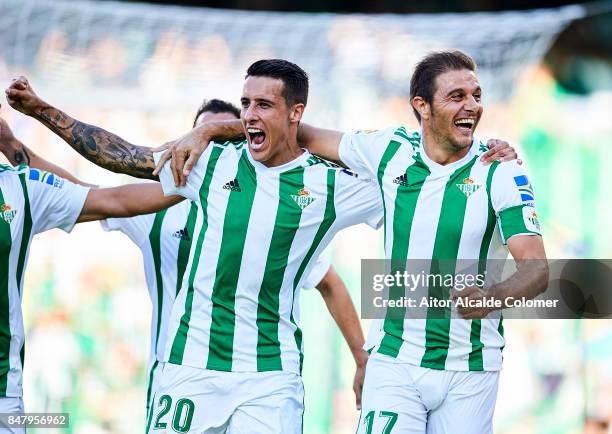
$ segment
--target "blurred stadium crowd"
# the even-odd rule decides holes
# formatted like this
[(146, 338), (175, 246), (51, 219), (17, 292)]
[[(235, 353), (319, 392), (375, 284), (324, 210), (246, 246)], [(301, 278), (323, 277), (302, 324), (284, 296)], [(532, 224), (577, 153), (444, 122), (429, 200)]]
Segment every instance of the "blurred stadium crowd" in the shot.
[[(74, 433), (130, 433), (142, 430), (145, 408), (146, 345), (150, 310), (139, 252), (123, 235), (103, 232), (97, 223), (78, 226), (70, 237), (57, 231), (40, 235), (33, 245), (27, 276), (24, 303), (27, 337), (24, 400), (29, 411), (68, 411)], [(244, 50), (219, 30), (195, 41), (170, 25), (153, 40), (143, 39), (126, 25), (90, 40), (86, 20), (105, 20), (102, 11), (43, 33), (40, 40), (16, 47), (22, 40), (3, 35), (1, 45), (10, 46), (14, 51), (0, 51), (0, 78), (5, 85), (17, 74), (27, 74), (38, 94), (79, 119), (115, 132), (133, 143), (155, 146), (177, 137), (189, 129), (195, 111), (203, 98), (223, 98), (237, 103), (246, 64), (255, 59), (278, 55), (264, 43), (269, 38), (283, 38), (286, 45), (292, 43), (291, 20), (286, 20), (286, 32), (264, 33)], [(578, 97), (563, 90), (543, 65), (512, 63), (513, 93), (504, 96), (506, 89), (484, 87), (485, 111), (478, 136), (505, 138), (517, 147), (533, 178), (549, 258), (575, 258), (610, 257), (612, 205), (606, 187), (612, 184), (612, 173), (606, 166), (612, 158), (611, 90)], [(612, 419), (612, 329), (610, 321), (516, 320), (507, 322), (507, 345), (495, 421), (497, 433), (558, 433), (605, 432), (603, 426)], [(310, 56), (302, 66), (311, 73), (312, 89), (306, 122), (342, 129), (375, 128), (398, 123), (417, 129), (405, 92), (412, 65), (430, 46), (425, 44), (416, 49), (409, 34), (399, 35), (392, 30), (373, 41), (365, 20), (324, 16), (319, 19), (329, 20), (327, 56), (320, 57), (316, 71), (309, 70)], [(353, 361), (318, 294), (307, 290), (303, 295), (303, 317), (306, 351), (304, 378), (306, 393), (305, 433), (353, 433), (357, 417), (352, 390)], [(45, 128), (3, 106), (2, 113), (23, 143), (87, 181), (106, 185), (129, 181), (127, 177), (110, 174), (84, 161)], [(328, 253), (359, 303), (359, 260), (382, 256), (382, 235), (362, 227), (342, 232)], [(299, 52), (292, 58), (301, 65)]]

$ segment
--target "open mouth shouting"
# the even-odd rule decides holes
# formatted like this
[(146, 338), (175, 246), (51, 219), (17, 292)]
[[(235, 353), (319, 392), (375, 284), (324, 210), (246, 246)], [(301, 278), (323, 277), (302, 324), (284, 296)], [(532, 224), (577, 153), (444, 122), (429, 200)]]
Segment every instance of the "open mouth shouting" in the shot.
[(261, 149), (265, 140), (266, 136), (265, 132), (261, 129), (252, 127), (248, 127), (247, 132), (249, 137), (249, 141), (251, 148), (256, 151)]

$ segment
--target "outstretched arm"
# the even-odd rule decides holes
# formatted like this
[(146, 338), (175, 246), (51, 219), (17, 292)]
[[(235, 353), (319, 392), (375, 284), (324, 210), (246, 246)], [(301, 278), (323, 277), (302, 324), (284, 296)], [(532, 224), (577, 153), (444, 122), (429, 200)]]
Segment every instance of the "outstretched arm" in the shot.
[(27, 147), (18, 139), (14, 136), (10, 128), (4, 119), (0, 117), (0, 152), (2, 152), (12, 165), (17, 166), (23, 164), (48, 172), (53, 173), (71, 182), (88, 187), (96, 187), (94, 185), (83, 182), (64, 169), (46, 160), (38, 155)]
[[(172, 172), (176, 186), (185, 186), (187, 177), (206, 148), (210, 140), (241, 140), (245, 138), (245, 133), (240, 120), (208, 123), (194, 129), (177, 140), (173, 142), (162, 156), (154, 173), (156, 174), (167, 161), (171, 159)], [(318, 128), (307, 124), (301, 123), (299, 127), (297, 140), (300, 145), (306, 148), (312, 153), (330, 161), (344, 165), (339, 156), (339, 146), (344, 133), (340, 131)], [(487, 142), (489, 149), (481, 158), (486, 163), (490, 163), (496, 160), (505, 161), (516, 159), (517, 155), (514, 149), (505, 141), (492, 139)]]
[(327, 160), (342, 164), (338, 149), (344, 132), (319, 128), (306, 124), (300, 124), (298, 131), (298, 143), (307, 148), (310, 152), (319, 156)]
[(111, 188), (105, 188), (91, 189), (88, 194), (77, 223), (112, 218), (129, 217), (137, 215), (148, 214), (156, 212), (174, 205), (185, 199), (181, 196), (165, 196), (160, 183), (140, 183)]
[(131, 175), (139, 178), (158, 179), (152, 174), (155, 167), (153, 157), (153, 149), (151, 148), (134, 145), (116, 135), (96, 126), (90, 125), (75, 119), (44, 101), (35, 93), (25, 77), (21, 77), (13, 81), (6, 91), (7, 100), (13, 108), (39, 121), (65, 141), (80, 154), (95, 164), (111, 171)]

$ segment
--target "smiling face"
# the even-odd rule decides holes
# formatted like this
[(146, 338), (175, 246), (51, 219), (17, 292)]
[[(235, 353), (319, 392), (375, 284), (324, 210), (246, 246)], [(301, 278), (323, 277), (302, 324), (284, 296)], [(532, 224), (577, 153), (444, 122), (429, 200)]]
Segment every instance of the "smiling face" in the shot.
[(289, 161), (294, 158), (297, 147), (297, 127), (304, 109), (304, 104), (299, 103), (292, 106), (288, 106), (283, 93), (284, 84), (282, 80), (263, 76), (248, 76), (245, 81), (241, 103), (241, 119), (246, 132), (249, 148), (254, 159), (270, 167), (279, 165)]
[(435, 89), (431, 106), (428, 115), (423, 118), (423, 126), (433, 132), (437, 142), (456, 151), (464, 149), (471, 146), (474, 133), (483, 112), (483, 107), (481, 103), (481, 89), (477, 78), (474, 72), (466, 69), (448, 71), (437, 76), (435, 82)]

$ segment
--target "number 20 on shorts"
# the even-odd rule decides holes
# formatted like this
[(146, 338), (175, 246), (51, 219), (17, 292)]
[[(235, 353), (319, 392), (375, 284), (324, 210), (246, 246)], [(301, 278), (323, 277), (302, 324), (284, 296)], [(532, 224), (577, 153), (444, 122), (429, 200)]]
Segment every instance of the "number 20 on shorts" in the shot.
[[(180, 433), (188, 432), (191, 426), (195, 408), (194, 402), (192, 400), (185, 398), (180, 398), (175, 404), (171, 422), (171, 426), (174, 431)], [(161, 422), (161, 419), (169, 413), (172, 407), (172, 398), (168, 395), (163, 395), (159, 398), (158, 405), (162, 408), (155, 420), (154, 430), (167, 428), (167, 422)]]

